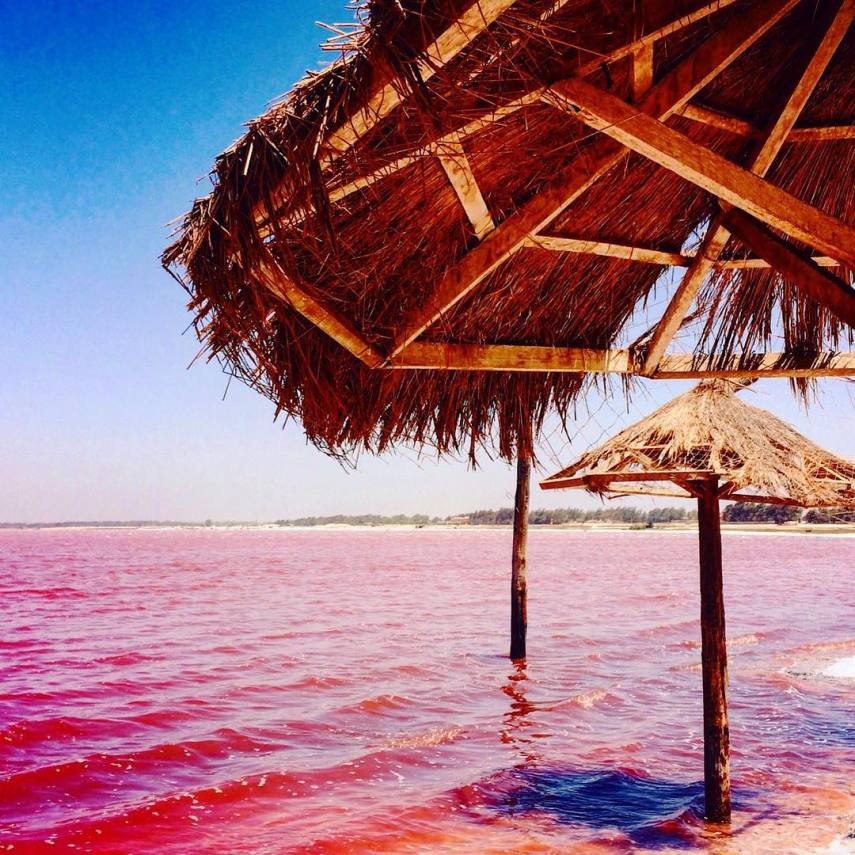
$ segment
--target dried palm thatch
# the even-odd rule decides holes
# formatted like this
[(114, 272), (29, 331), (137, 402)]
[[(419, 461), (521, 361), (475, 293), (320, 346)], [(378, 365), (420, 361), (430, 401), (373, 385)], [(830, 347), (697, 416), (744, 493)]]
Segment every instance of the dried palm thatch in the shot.
[[(196, 201), (162, 260), (192, 295), (189, 304), (205, 353), (274, 402), (277, 413), (300, 418), (310, 440), (326, 450), (382, 449), (403, 440), (474, 454), (480, 443), (495, 440), (503, 457), (528, 449), (548, 412), (567, 417), (597, 369), (627, 374), (646, 365), (655, 374), (649, 336), (617, 352), (669, 264), (687, 265), (706, 223), (723, 216), (715, 192), (645, 154), (629, 151), (591, 126), (595, 121), (578, 107), (579, 84), (663, 120), (665, 127), (701, 150), (746, 167), (772, 149), (770, 181), (823, 216), (821, 232), (839, 228), (843, 250), (808, 275), (813, 291), (756, 258), (735, 237), (727, 243), (695, 307), (707, 326), (682, 370), (758, 366), (742, 351), (783, 343), (781, 358), (763, 362), (798, 376), (841, 372), (841, 363), (823, 353), (850, 346), (853, 331), (817, 292), (825, 287), (845, 303), (851, 298), (855, 196), (850, 178), (855, 164), (853, 57), (852, 0), (612, 0), (369, 0), (359, 29), (339, 29), (330, 46), (342, 48), (342, 57), (323, 72), (310, 75), (279, 103), (248, 125), (246, 133), (215, 161), (212, 193)], [(810, 246), (806, 239), (787, 244), (789, 251), (828, 256), (833, 246)], [(819, 74), (807, 80), (805, 69), (825, 45)], [(798, 93), (798, 110), (788, 112), (781, 94)], [(776, 126), (780, 144), (768, 142), (775, 115), (785, 117)], [(793, 226), (772, 229), (792, 242)]]
[[(694, 494), (683, 484), (713, 473), (724, 482), (718, 498), (797, 505), (807, 507), (855, 507), (855, 465), (815, 445), (778, 418), (735, 397), (739, 385), (730, 381), (706, 380), (581, 457), (578, 461), (541, 482), (543, 489), (583, 487), (595, 493), (615, 495), (641, 493), (691, 498)], [(663, 487), (663, 482), (673, 482), (677, 488)]]

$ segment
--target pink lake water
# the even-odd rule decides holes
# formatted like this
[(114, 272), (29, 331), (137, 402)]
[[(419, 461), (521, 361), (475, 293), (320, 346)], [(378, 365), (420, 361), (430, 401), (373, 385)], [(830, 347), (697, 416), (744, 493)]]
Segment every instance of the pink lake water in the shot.
[(524, 665), (507, 661), (510, 531), (365, 531), (56, 530), (0, 532), (0, 852), (175, 853), (631, 852), (836, 853), (855, 851), (855, 680), (821, 675), (830, 664), (855, 655), (855, 538), (727, 535), (724, 544), (735, 815), (729, 832), (702, 822), (702, 744), (696, 541), (693, 533), (534, 531), (530, 543), (529, 659)]

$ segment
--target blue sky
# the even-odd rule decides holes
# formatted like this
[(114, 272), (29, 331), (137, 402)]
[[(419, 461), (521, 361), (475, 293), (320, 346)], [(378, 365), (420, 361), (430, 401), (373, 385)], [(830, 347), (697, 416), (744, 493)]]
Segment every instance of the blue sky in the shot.
[[(489, 463), (472, 473), (463, 461), (419, 461), (414, 453), (360, 461), (358, 472), (348, 472), (306, 444), (298, 425), (274, 425), (269, 402), (233, 383), (224, 401), (225, 378), (214, 364), (186, 368), (196, 352), (183, 292), (159, 267), (158, 256), (170, 235), (166, 225), (208, 187), (204, 179), (215, 156), (241, 133), (241, 125), (327, 57), (316, 46), (326, 36), (313, 22), (350, 20), (351, 14), (340, 0), (307, 0), (301, 3), (154, 2), (133, 4), (98, 2), (21, 4), (3, 1), (0, 77), (3, 81), (0, 234), (2, 241), (0, 336), (0, 520), (171, 518), (266, 519), (311, 514), (403, 511), (442, 514), (509, 503), (514, 475), (504, 463)], [(823, 408), (801, 413), (782, 380), (758, 385), (755, 399), (830, 448), (855, 458), (853, 396), (842, 382), (824, 384)], [(595, 417), (580, 413), (582, 432), (572, 450), (555, 438), (542, 456), (548, 469), (686, 387), (687, 383), (648, 384), (628, 414), (620, 401), (590, 401)], [(593, 503), (581, 493), (538, 494), (532, 503), (544, 506)]]

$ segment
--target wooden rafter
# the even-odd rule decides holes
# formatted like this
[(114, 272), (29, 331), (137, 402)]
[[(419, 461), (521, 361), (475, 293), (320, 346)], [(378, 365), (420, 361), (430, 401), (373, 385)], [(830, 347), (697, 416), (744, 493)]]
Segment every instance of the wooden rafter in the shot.
[(793, 130), (788, 138), (788, 141), (801, 142), (829, 142), (855, 139), (855, 124), (831, 124), (829, 125), (821, 125), (798, 127)]
[[(747, 165), (751, 174), (760, 177), (765, 175), (779, 152), (850, 25), (855, 14), (855, 0), (843, 0), (836, 14), (821, 36), (814, 52), (792, 89), (777, 117), (768, 128), (763, 141)], [(727, 244), (729, 234), (723, 222), (723, 212), (712, 218), (695, 259), (690, 266), (672, 298), (651, 340), (644, 366), (645, 373), (653, 371), (688, 313), (699, 289)], [(840, 247), (847, 239), (844, 233), (836, 233), (833, 228), (825, 233), (828, 242), (824, 245), (817, 240), (816, 229), (808, 237), (803, 230), (801, 235), (787, 233), (821, 249), (841, 261)], [(783, 227), (782, 223), (774, 216), (765, 220), (772, 226)], [(807, 218), (816, 210), (805, 206), (800, 215)], [(742, 207), (746, 201), (731, 198), (727, 201)], [(855, 231), (849, 239), (851, 249), (855, 253)], [(814, 223), (822, 228), (822, 218), (814, 216)]]
[[(731, 113), (711, 108), (695, 103), (688, 103), (679, 111), (681, 115), (694, 121), (716, 127), (740, 136), (762, 140), (765, 134), (761, 128), (742, 118)], [(855, 124), (843, 123), (842, 124), (798, 125), (791, 130), (786, 139), (786, 143), (809, 143), (855, 139)]]
[(691, 379), (708, 377), (729, 378), (765, 378), (776, 377), (799, 378), (838, 377), (855, 377), (855, 352), (821, 354), (811, 358), (778, 353), (754, 354), (733, 357), (724, 361), (707, 357), (699, 359), (692, 355), (676, 354), (665, 354), (656, 372), (650, 376), (656, 379)]
[(495, 224), (478, 185), (460, 139), (456, 138), (448, 142), (447, 146), (437, 151), (437, 156), (472, 226), (476, 236), (480, 239), (495, 228)]
[[(419, 341), (411, 344), (385, 367), (394, 369), (472, 370), (477, 371), (593, 373), (636, 373), (640, 368), (630, 350), (532, 346), (522, 345), (436, 343)], [(658, 379), (679, 379), (697, 377), (855, 377), (855, 353), (821, 354), (814, 357), (801, 357), (773, 353), (769, 354), (749, 354), (724, 360), (687, 354), (666, 354), (654, 376)]]
[(376, 367), (384, 360), (379, 353), (350, 322), (322, 304), (312, 293), (311, 287), (305, 283), (297, 283), (283, 272), (273, 260), (269, 263), (262, 262), (255, 270), (255, 275), (260, 283), (276, 296), (284, 301), (361, 361), (370, 367)]
[(569, 252), (581, 254), (588, 254), (667, 266), (686, 266), (690, 261), (689, 257), (678, 252), (663, 251), (653, 248), (567, 237), (539, 234), (529, 237), (528, 245), (542, 249), (558, 252)]
[(556, 477), (548, 478), (540, 482), (540, 487), (544, 490), (583, 486), (598, 486), (605, 488), (612, 483), (663, 481), (674, 481), (678, 479), (705, 479), (715, 477), (715, 473), (709, 470), (663, 470), (651, 472), (627, 472), (597, 473), (573, 477)]
[[(529, 236), (543, 229), (625, 155), (625, 149), (606, 139), (600, 139), (582, 151), (561, 171), (556, 179), (498, 226), (480, 243), (448, 270), (426, 297), (417, 313), (407, 319), (398, 333), (390, 355), (397, 354), (527, 242)], [(795, 5), (798, 0), (765, 0), (711, 36), (653, 87), (637, 108), (664, 118), (684, 104), (716, 75), (752, 45)]]
[(727, 213), (724, 220), (725, 227), (763, 258), (789, 281), (801, 288), (815, 300), (826, 307), (839, 319), (850, 326), (855, 327), (855, 290), (843, 281), (815, 264), (743, 212), (734, 209)]
[(631, 89), (633, 102), (638, 103), (649, 90), (653, 83), (653, 77), (654, 43), (646, 43), (632, 53), (631, 78)]
[(555, 348), (538, 346), (457, 344), (414, 342), (397, 356), (388, 366), (395, 369), (430, 368), (444, 370), (467, 370), (533, 372), (551, 371), (576, 373), (583, 372), (601, 372), (628, 373), (631, 369), (631, 353), (627, 350), (602, 350), (579, 348)]
[[(663, 266), (688, 267), (696, 256), (694, 252), (682, 253), (641, 246), (599, 241), (590, 239), (538, 234), (529, 238), (528, 245), (533, 247), (551, 251), (595, 255)], [(714, 268), (731, 269), (763, 269), (772, 266), (765, 258), (748, 258), (746, 259), (719, 259), (714, 264)], [(810, 259), (817, 267), (839, 267), (839, 262), (827, 256), (814, 256)]]

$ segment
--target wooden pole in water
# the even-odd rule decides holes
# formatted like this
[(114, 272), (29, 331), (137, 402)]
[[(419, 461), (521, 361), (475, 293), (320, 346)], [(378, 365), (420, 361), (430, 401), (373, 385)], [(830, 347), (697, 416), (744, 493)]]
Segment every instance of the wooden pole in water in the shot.
[(705, 816), (711, 822), (729, 822), (731, 815), (730, 756), (728, 717), (726, 696), (727, 678), (727, 659), (722, 572), (722, 555), (718, 487), (718, 477), (694, 482), (698, 497), (703, 693), (704, 723), (704, 756)]
[(517, 475), (513, 527), (511, 594), (511, 634), (510, 657), (513, 660), (526, 658), (527, 604), (527, 571), (526, 562), (529, 504), (531, 459), (529, 454), (520, 451), (517, 463)]

